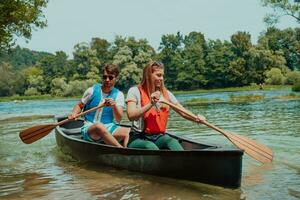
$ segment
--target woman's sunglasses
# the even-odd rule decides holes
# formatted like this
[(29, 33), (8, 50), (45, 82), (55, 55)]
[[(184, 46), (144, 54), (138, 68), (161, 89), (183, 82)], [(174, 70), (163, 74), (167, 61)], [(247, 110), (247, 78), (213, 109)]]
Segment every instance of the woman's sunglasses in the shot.
[(111, 75), (103, 75), (103, 80), (107, 80), (107, 77), (110, 81), (113, 80), (115, 77)]
[(150, 66), (154, 66), (163, 67), (164, 66), (163, 63), (162, 63), (158, 61), (153, 61), (152, 65)]

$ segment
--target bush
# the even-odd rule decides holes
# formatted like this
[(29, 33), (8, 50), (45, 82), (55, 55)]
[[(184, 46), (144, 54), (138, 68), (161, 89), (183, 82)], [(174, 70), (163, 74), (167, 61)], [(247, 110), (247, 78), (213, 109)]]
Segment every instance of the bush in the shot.
[(83, 95), (84, 91), (90, 87), (97, 82), (94, 80), (89, 79), (85, 81), (83, 80), (78, 80), (70, 81), (66, 86), (64, 90), (63, 96), (79, 96)]
[(65, 81), (65, 78), (63, 77), (61, 78), (54, 78), (51, 82), (51, 95), (58, 96), (63, 96), (64, 92), (65, 89), (67, 85)]
[(266, 78), (265, 83), (272, 85), (282, 85), (284, 82), (284, 77), (280, 69), (278, 68), (271, 68), (270, 70), (266, 72)]
[(300, 71), (291, 71), (287, 73), (286, 78), (285, 84), (292, 85), (293, 85), (298, 82), (300, 82)]
[(36, 88), (31, 87), (27, 89), (24, 94), (27, 96), (29, 96), (40, 95), (41, 93), (36, 89), (38, 88)]
[(299, 81), (293, 85), (292, 89), (293, 91), (300, 92), (300, 81)]

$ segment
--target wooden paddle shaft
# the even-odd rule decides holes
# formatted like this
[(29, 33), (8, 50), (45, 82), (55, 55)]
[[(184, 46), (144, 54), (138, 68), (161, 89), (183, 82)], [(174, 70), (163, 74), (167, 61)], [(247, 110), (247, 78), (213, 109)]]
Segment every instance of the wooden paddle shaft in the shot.
[[(162, 100), (161, 103), (164, 103), (170, 106), (175, 110), (179, 111), (187, 115), (195, 120), (196, 120), (197, 116), (194, 114), (190, 112), (189, 112), (182, 108), (168, 101)], [(226, 132), (223, 130), (206, 121), (204, 121), (200, 122), (211, 128), (219, 132), (225, 136), (228, 137)]]
[[(80, 113), (75, 116), (75, 118), (77, 118), (81, 116), (86, 115), (86, 114), (101, 108), (104, 107), (104, 103), (102, 103), (98, 106), (94, 107), (90, 109)], [(58, 126), (63, 124), (71, 120), (72, 119), (68, 119), (68, 118), (66, 119), (61, 121), (56, 124), (57, 126), (58, 124)]]

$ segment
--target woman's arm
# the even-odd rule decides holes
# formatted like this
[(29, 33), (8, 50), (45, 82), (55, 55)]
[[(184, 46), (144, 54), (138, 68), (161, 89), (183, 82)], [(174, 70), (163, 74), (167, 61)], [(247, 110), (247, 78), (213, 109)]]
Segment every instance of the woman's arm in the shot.
[(150, 103), (146, 105), (139, 109), (138, 107), (137, 109), (136, 102), (134, 101), (127, 101), (127, 115), (129, 120), (132, 121), (137, 120), (141, 117), (142, 117), (143, 114), (149, 110), (150, 110), (153, 105), (153, 104)]
[[(191, 121), (201, 123), (202, 121), (206, 121), (206, 118), (204, 116), (200, 115), (195, 115), (191, 112), (184, 108), (180, 103), (175, 103), (177, 104), (173, 104), (176, 106), (180, 108), (181, 109), (178, 109), (174, 107), (172, 107), (172, 109), (184, 118)], [(190, 113), (188, 114), (190, 115), (186, 114), (186, 113)], [(183, 111), (179, 110), (182, 109)], [(185, 113), (183, 112), (187, 112)]]
[(150, 97), (150, 102), (141, 108), (137, 108), (137, 100), (135, 99), (131, 99), (127, 100), (127, 115), (129, 120), (131, 121), (138, 120), (143, 114), (149, 110), (159, 101), (160, 93), (161, 92), (157, 91), (153, 93), (152, 93)]

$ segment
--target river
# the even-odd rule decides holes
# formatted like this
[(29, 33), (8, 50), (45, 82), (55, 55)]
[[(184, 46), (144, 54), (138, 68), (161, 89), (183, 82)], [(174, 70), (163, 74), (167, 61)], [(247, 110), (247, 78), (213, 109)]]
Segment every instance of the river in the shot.
[[(245, 103), (230, 103), (208, 104), (198, 106), (186, 107), (193, 112), (202, 114), (212, 123), (223, 129), (251, 138), (268, 146), (273, 150), (275, 157), (272, 164), (262, 165), (245, 155), (243, 161), (242, 186), (238, 189), (227, 189), (220, 187), (147, 175), (106, 167), (101, 167), (90, 164), (80, 163), (69, 156), (62, 154), (56, 145), (54, 133), (30, 145), (23, 144), (18, 135), (21, 130), (35, 125), (53, 122), (53, 116), (68, 114), (77, 100), (61, 100), (4, 102), (0, 103), (0, 199), (173, 199), (265, 199), (300, 199), (300, 100), (287, 100), (273, 99), (272, 97), (290, 93), (290, 91), (283, 90), (281, 91), (225, 92), (177, 95), (178, 100), (182, 101), (194, 98), (213, 98), (228, 99), (229, 95), (261, 94), (265, 96), (265, 100)], [(169, 120), (168, 131), (204, 143), (215, 144), (219, 146), (228, 146), (232, 145), (225, 137), (211, 129), (182, 119), (178, 114), (172, 112)]]

